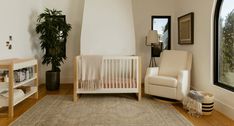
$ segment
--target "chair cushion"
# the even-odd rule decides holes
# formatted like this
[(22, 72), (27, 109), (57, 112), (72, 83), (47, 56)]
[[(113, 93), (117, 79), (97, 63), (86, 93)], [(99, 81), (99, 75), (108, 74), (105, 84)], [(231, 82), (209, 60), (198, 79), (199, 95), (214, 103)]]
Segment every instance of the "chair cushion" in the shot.
[(185, 51), (171, 50), (166, 50), (162, 52), (161, 60), (160, 62), (159, 75), (164, 76), (166, 76), (177, 77), (179, 72), (182, 70), (185, 70), (187, 66), (188, 54), (189, 53)]
[(173, 88), (177, 87), (177, 79), (172, 77), (160, 76), (156, 76), (152, 77), (148, 77), (148, 82), (153, 85), (157, 85), (171, 87), (175, 87)]

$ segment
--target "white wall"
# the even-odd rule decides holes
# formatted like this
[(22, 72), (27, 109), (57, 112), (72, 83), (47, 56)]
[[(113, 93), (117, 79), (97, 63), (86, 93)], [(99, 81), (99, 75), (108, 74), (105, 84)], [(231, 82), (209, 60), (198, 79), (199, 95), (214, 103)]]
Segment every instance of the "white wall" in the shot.
[[(8, 0), (6, 1), (1, 1), (0, 8), (0, 13), (1, 17), (0, 24), (0, 59), (12, 58), (19, 57), (34, 57), (37, 51), (37, 44), (34, 43), (35, 38), (34, 33), (35, 35), (35, 32), (33, 28), (35, 25), (35, 21), (33, 21), (37, 18), (38, 10), (40, 3), (37, 1), (25, 0), (24, 2), (20, 1), (12, 0)], [(9, 39), (9, 35), (12, 35), (13, 39), (12, 46), (12, 50), (8, 50), (6, 46), (6, 41), (10, 40)]]
[(132, 8), (132, 4), (131, 0), (85, 0), (82, 29), (81, 38), (81, 54), (88, 55), (86, 54), (105, 55), (135, 55), (135, 34), (133, 20)]
[[(45, 83), (45, 71), (50, 69), (50, 66), (42, 65), (41, 62), (42, 53), (40, 48), (38, 36), (35, 31), (37, 16), (44, 11), (46, 7), (51, 9), (54, 8), (62, 11), (66, 16), (68, 24), (69, 22), (72, 26), (72, 29), (69, 34), (67, 42), (67, 59), (61, 68), (62, 72), (61, 73), (61, 83), (73, 83), (73, 58), (80, 53), (80, 38), (82, 19), (83, 12), (84, 0), (43, 0), (37, 1), (25, 0), (24, 2), (17, 0), (8, 0), (6, 1), (1, 1), (0, 8), (0, 15), (2, 15), (2, 19), (0, 21), (0, 59), (13, 58), (17, 58), (34, 57), (38, 59), (40, 64), (39, 65), (39, 73), (40, 71), (39, 77), (40, 83)], [(9, 40), (9, 35), (13, 35), (13, 50), (8, 50), (5, 42)]]
[(192, 78), (192, 87), (196, 89), (197, 90), (201, 90), (210, 92), (214, 94), (215, 96), (215, 108), (219, 111), (234, 119), (234, 93), (232, 92), (218, 87), (213, 84), (213, 14), (216, 0), (177, 0), (176, 13), (177, 17), (181, 16), (190, 12), (194, 12), (195, 16), (195, 21), (194, 19), (195, 24), (194, 39), (194, 45), (178, 45), (177, 36), (177, 30), (178, 28), (176, 26), (175, 35), (176, 35), (175, 40), (174, 47), (175, 49), (192, 51), (193, 55), (193, 59)]
[(149, 30), (151, 30), (151, 17), (152, 15), (159, 16), (171, 16), (171, 46), (173, 49), (174, 39), (174, 29), (176, 21), (175, 14), (175, 0), (132, 0), (133, 4), (134, 21), (136, 37), (136, 54), (142, 57), (142, 78), (144, 78), (146, 69), (148, 67), (151, 55), (151, 49), (149, 46), (145, 46), (145, 38)]
[[(2, 17), (0, 21), (0, 59), (19, 58), (29, 58), (33, 57), (38, 58), (38, 56), (37, 56), (40, 52), (38, 37), (36, 34), (35, 30), (37, 15), (39, 14), (40, 2), (41, 1), (37, 1), (25, 0), (24, 2), (17, 0), (8, 0), (6, 1), (1, 1), (0, 8), (0, 14)], [(12, 35), (13, 39), (12, 43), (12, 49), (10, 50), (6, 47), (6, 43), (9, 39), (9, 35)]]

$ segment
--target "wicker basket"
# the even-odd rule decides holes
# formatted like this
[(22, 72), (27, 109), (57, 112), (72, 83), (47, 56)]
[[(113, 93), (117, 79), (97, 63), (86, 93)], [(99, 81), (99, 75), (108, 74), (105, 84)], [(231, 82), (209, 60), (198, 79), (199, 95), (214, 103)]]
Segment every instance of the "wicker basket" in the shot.
[(214, 96), (211, 94), (206, 92), (200, 91), (198, 92), (201, 93), (204, 97), (202, 104), (202, 114), (204, 115), (208, 115), (212, 114), (212, 113), (214, 106)]

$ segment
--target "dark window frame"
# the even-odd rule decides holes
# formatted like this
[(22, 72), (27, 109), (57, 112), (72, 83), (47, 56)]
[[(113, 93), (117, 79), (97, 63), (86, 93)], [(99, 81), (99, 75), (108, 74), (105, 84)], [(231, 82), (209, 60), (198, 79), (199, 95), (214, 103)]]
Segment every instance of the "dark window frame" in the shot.
[(214, 84), (218, 86), (231, 91), (234, 92), (234, 87), (232, 87), (223, 83), (219, 82), (218, 77), (218, 70), (219, 66), (218, 62), (219, 54), (218, 56), (219, 52), (219, 43), (218, 45), (219, 41), (219, 16), (220, 16), (219, 14), (221, 10), (220, 11), (223, 1), (225, 0), (217, 0), (216, 6), (215, 8), (214, 23), (214, 50), (213, 54), (214, 59), (213, 64), (214, 62), (214, 66), (213, 70), (214, 68), (213, 78)]

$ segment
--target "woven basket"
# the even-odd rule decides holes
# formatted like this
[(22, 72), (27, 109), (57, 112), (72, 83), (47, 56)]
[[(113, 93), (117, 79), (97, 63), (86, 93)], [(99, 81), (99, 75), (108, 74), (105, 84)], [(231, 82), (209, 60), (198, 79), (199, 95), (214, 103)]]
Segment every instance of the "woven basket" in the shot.
[(211, 94), (206, 92), (200, 91), (199, 91), (204, 97), (202, 104), (202, 114), (204, 115), (208, 115), (212, 114), (212, 113), (214, 106), (214, 96)]

